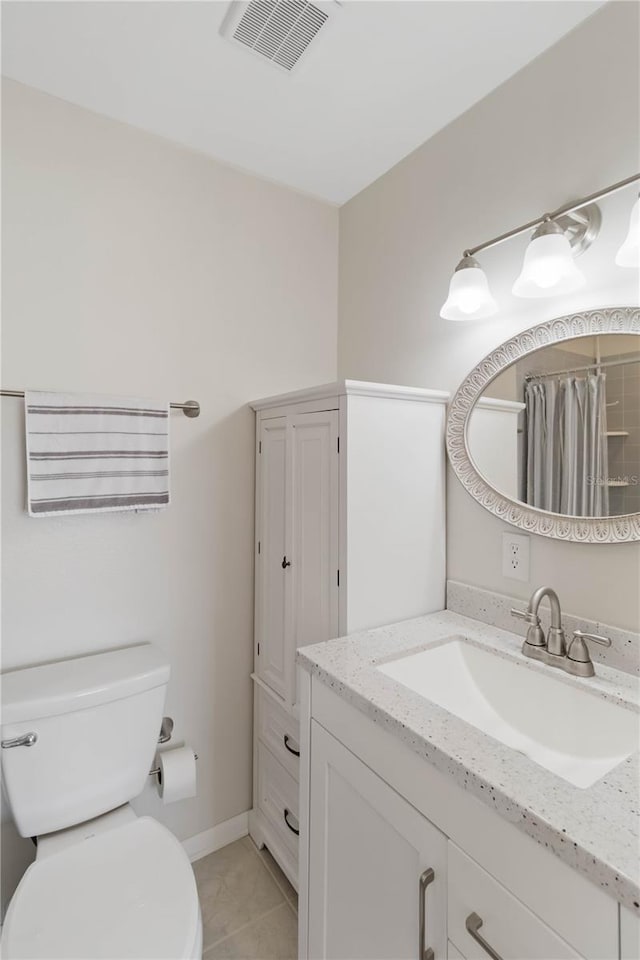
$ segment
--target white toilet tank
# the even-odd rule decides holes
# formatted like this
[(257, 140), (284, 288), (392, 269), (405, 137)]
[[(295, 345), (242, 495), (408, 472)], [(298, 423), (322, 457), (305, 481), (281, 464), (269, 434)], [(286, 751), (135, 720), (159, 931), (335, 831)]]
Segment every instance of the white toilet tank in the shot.
[[(4, 787), (18, 831), (23, 836), (37, 836), (81, 823), (124, 804), (143, 791), (158, 742), (169, 672), (168, 660), (149, 643), (117, 650), (8, 672), (2, 676), (1, 762)], [(7, 746), (7, 741), (32, 733), (37, 736), (32, 746)]]

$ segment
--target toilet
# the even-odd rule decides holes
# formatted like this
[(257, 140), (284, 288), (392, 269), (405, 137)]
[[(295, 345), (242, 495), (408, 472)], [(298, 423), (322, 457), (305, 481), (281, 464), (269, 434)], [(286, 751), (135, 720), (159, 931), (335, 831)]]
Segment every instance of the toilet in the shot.
[(186, 853), (173, 834), (152, 817), (136, 815), (129, 803), (145, 787), (157, 746), (169, 673), (168, 662), (152, 644), (146, 643), (121, 649), (12, 671), (2, 676), (1, 766), (5, 793), (20, 836), (37, 838), (37, 858), (26, 871), (8, 907), (2, 934), (3, 959), (33, 958), (75, 960), (143, 960), (190, 960), (202, 957), (202, 922), (194, 874)]

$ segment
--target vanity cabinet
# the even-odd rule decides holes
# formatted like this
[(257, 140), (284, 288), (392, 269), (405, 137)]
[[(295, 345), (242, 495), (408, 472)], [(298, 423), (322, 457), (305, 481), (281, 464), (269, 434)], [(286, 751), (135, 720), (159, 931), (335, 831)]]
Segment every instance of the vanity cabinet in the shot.
[(311, 736), (312, 741), (309, 900), (313, 907), (309, 916), (309, 956), (337, 960), (412, 960), (428, 956), (430, 948), (437, 960), (446, 957), (446, 904), (447, 838), (386, 783), (314, 721)]
[(486, 960), (489, 951), (467, 930), (467, 918), (478, 916), (482, 922), (476, 933), (504, 960), (579, 960), (580, 955), (412, 806), (316, 722), (312, 720), (309, 840), (309, 957), (330, 960), (411, 960), (428, 957), (431, 949), (435, 960), (458, 955), (467, 960)]
[(591, 882), (460, 787), (402, 742), (317, 679), (300, 670), (302, 765), (299, 815), (300, 837), (299, 957), (303, 959), (418, 958), (422, 960), (488, 960), (617, 960), (634, 954), (639, 920)]
[(254, 658), (254, 802), (250, 817), (250, 833), (260, 847), (265, 843), (293, 884), (297, 886), (297, 820), (291, 799), (291, 781), (299, 782), (300, 743), (295, 649), (355, 631), (417, 616), (443, 607), (445, 583), (445, 474), (444, 429), (447, 393), (348, 381), (256, 401), (255, 641)]

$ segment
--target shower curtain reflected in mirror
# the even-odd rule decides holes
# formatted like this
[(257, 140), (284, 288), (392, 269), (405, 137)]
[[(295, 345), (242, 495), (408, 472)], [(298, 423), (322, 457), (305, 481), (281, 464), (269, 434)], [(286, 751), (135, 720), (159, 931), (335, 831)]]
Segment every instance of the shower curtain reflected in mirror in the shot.
[(526, 500), (532, 506), (555, 513), (575, 516), (604, 517), (609, 516), (608, 473), (605, 374), (591, 374), (583, 377), (560, 377), (528, 381), (525, 391), (526, 417)]

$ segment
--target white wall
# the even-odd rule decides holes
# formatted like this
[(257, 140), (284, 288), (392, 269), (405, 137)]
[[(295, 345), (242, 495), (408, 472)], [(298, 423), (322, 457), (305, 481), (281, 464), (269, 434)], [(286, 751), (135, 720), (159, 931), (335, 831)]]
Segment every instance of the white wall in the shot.
[[(167, 651), (172, 670), (166, 711), (176, 720), (176, 738), (189, 741), (199, 753), (199, 797), (163, 808), (151, 794), (137, 808), (156, 814), (184, 839), (249, 809), (251, 800), (251, 689), (253, 609), (253, 414), (246, 405), (250, 399), (335, 379), (337, 348), (337, 209), (230, 169), (171, 144), (7, 80), (3, 82), (3, 385), (200, 400), (203, 415), (192, 421), (175, 411), (171, 417), (172, 505), (166, 512), (33, 520), (26, 516), (22, 402), (3, 398), (3, 669), (149, 639)], [(17, 858), (31, 856), (31, 842), (16, 843), (7, 827), (5, 841)], [(5, 897), (16, 879), (9, 860)]]
[[(339, 372), (343, 376), (454, 390), (472, 367), (490, 350), (517, 331), (575, 309), (638, 302), (638, 272), (615, 267), (614, 255), (626, 232), (635, 190), (626, 190), (601, 202), (603, 229), (596, 243), (580, 260), (589, 282), (579, 294), (539, 301), (518, 300), (510, 294), (528, 239), (519, 237), (480, 256), (502, 310), (496, 317), (477, 323), (450, 323), (439, 318), (451, 273), (465, 247), (479, 243), (572, 198), (585, 195), (638, 171), (640, 158), (639, 43), (638, 4), (611, 3), (404, 160), (340, 210)], [(639, 627), (640, 545), (589, 546), (531, 538), (531, 583), (521, 584), (501, 576), (501, 522), (476, 504), (450, 472), (448, 487), (448, 577), (524, 598), (542, 581), (556, 586), (566, 611), (623, 627)]]

